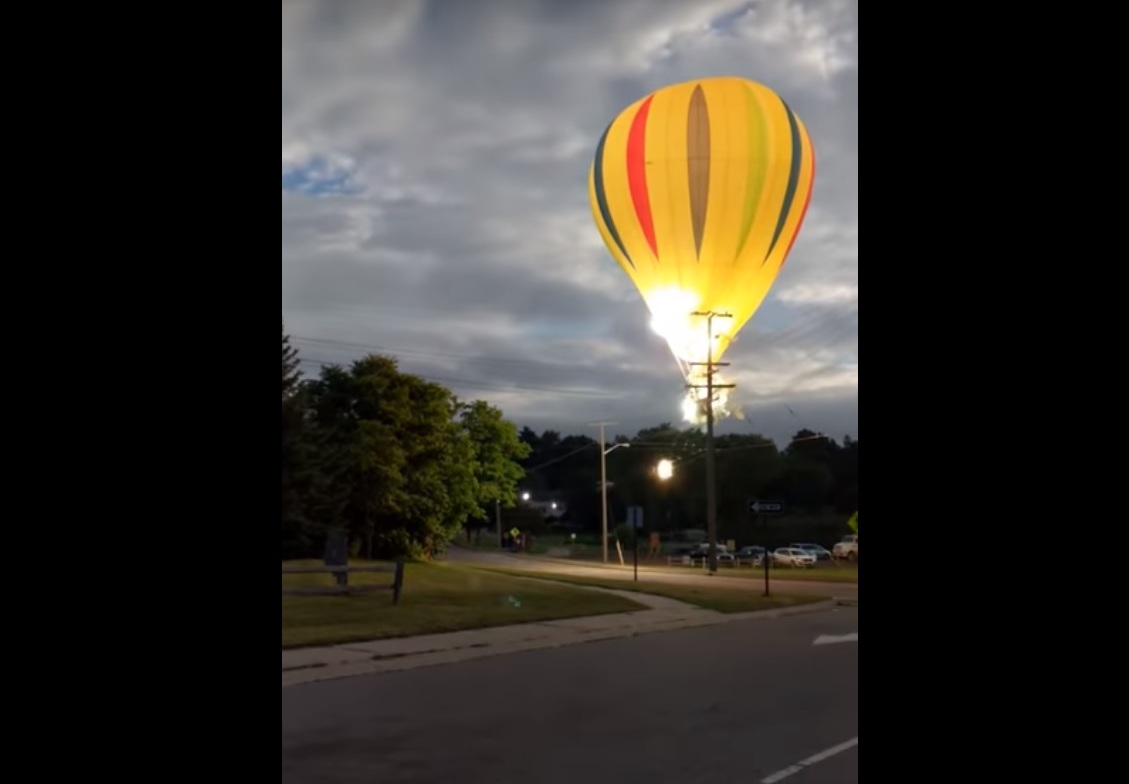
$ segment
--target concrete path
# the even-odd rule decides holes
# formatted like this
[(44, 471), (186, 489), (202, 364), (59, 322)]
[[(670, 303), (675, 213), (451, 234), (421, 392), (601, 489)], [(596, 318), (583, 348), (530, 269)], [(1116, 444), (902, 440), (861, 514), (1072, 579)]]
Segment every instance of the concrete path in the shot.
[(834, 602), (739, 614), (725, 614), (703, 609), (665, 597), (626, 591), (576, 586), (622, 596), (648, 606), (642, 611), (548, 621), (430, 635), (282, 651), (282, 687), (324, 680), (457, 662), (515, 652), (562, 646), (671, 630), (728, 623), (751, 618), (765, 618), (830, 609)]

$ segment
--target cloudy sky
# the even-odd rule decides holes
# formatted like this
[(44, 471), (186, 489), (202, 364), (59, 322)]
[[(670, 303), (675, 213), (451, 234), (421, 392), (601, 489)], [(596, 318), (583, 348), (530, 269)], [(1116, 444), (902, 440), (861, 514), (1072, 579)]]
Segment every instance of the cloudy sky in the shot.
[(858, 131), (857, 0), (474, 0), (284, 0), (282, 7), (282, 314), (310, 375), (324, 362), (346, 362), (372, 351), (400, 356), (402, 368), (499, 406), (519, 425), (595, 434), (585, 423), (613, 419), (617, 433), (680, 418), (683, 379), (665, 343), (651, 331), (643, 301), (602, 244), (588, 206), (587, 175), (600, 133), (624, 107), (664, 84), (719, 74), (748, 77), (778, 91), (805, 123), (815, 146), (818, 170), (808, 217), (771, 294), (725, 356), (748, 421), (727, 421), (718, 432), (762, 432), (782, 445), (802, 426), (839, 438), (858, 435)]

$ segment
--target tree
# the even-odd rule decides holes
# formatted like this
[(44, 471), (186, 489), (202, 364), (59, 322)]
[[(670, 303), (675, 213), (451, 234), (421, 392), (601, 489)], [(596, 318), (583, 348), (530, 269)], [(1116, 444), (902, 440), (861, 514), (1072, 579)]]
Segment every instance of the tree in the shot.
[(282, 395), (283, 399), (291, 397), (298, 391), (302, 378), (300, 369), (300, 363), (297, 350), (291, 345), (289, 336), (286, 332), (284, 322), (282, 328)]
[(477, 506), (474, 449), (469, 437), (455, 419), (459, 405), (448, 388), (400, 371), (394, 358), (370, 355), (353, 363), (349, 371), (336, 366), (323, 367), (320, 379), (311, 385), (312, 403), (317, 423), (326, 431), (343, 468), (334, 481), (347, 498), (343, 515), (352, 539), (362, 541), (367, 555), (432, 555), (441, 551)]
[[(755, 434), (726, 434), (715, 438), (719, 537), (751, 542), (831, 541), (841, 529), (843, 517), (829, 507), (848, 514), (857, 508), (858, 441), (846, 437), (841, 443), (808, 429), (798, 431), (782, 451), (771, 439)], [(640, 430), (630, 441), (631, 449), (617, 449), (607, 456), (609, 521), (623, 521), (628, 506), (644, 506), (646, 528), (678, 536), (687, 529), (704, 527), (706, 504), (705, 461), (705, 434), (698, 428), (679, 429), (668, 422)], [(520, 489), (530, 491), (534, 498), (563, 500), (568, 510), (564, 519), (570, 527), (596, 531), (600, 529), (599, 448), (588, 435), (564, 435), (552, 430), (539, 434), (524, 426), (519, 437), (533, 449), (524, 463), (528, 473)], [(747, 505), (755, 498), (784, 500), (788, 513), (754, 522)], [(663, 457), (675, 461), (674, 477), (659, 483), (653, 473), (654, 465)], [(615, 442), (628, 440), (617, 434)]]
[(522, 440), (534, 447), (522, 463), (527, 472), (522, 488), (529, 490), (535, 499), (542, 500), (552, 498), (563, 502), (567, 510), (563, 520), (594, 530), (599, 528), (600, 503), (598, 486), (599, 478), (599, 454), (595, 440), (585, 435), (571, 435), (563, 439), (556, 431), (548, 430), (538, 437), (527, 428), (522, 431)]
[(530, 457), (533, 450), (529, 443), (521, 437), (515, 425), (505, 419), (501, 410), (480, 400), (459, 406), (459, 423), (473, 450), (473, 465), (476, 488), (475, 507), (469, 519), (479, 519), (487, 514), (487, 508), (498, 502), (507, 509), (515, 505), (518, 485), (526, 473), (520, 462)]
[(831, 465), (834, 481), (834, 502), (837, 511), (846, 513), (858, 509), (858, 441), (846, 436), (843, 443), (843, 448), (835, 454)]
[(297, 352), (291, 345), (283, 325), (282, 340), (282, 365), (281, 436), (282, 458), (282, 548), (284, 557), (306, 555), (316, 548), (317, 541), (324, 529), (325, 516), (332, 513), (331, 505), (327, 507), (319, 455), (319, 438), (308, 416)]

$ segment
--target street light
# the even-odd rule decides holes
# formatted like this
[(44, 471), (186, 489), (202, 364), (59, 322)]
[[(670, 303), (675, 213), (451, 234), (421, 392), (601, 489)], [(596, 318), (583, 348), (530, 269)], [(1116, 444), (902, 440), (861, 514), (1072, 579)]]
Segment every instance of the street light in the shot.
[(521, 497), (523, 501), (529, 502), (531, 496), (529, 492), (523, 492)]
[(674, 472), (674, 465), (672, 461), (668, 459), (661, 459), (656, 466), (656, 473), (659, 479), (665, 481), (671, 478)]
[(601, 442), (601, 482), (602, 504), (602, 552), (603, 562), (607, 563), (609, 558), (608, 545), (608, 515), (606, 469), (606, 456), (611, 452), (620, 447), (630, 447), (629, 443), (620, 442), (604, 450)]

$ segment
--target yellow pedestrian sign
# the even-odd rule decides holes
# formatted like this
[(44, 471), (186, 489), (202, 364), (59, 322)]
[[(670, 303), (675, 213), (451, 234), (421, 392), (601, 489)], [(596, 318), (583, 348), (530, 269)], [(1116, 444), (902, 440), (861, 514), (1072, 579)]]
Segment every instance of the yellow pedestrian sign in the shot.
[(520, 530), (515, 526), (509, 532), (513, 538), (517, 538), (520, 534)]
[(856, 512), (852, 514), (847, 523), (849, 528), (857, 535), (858, 533), (858, 512), (856, 509)]

